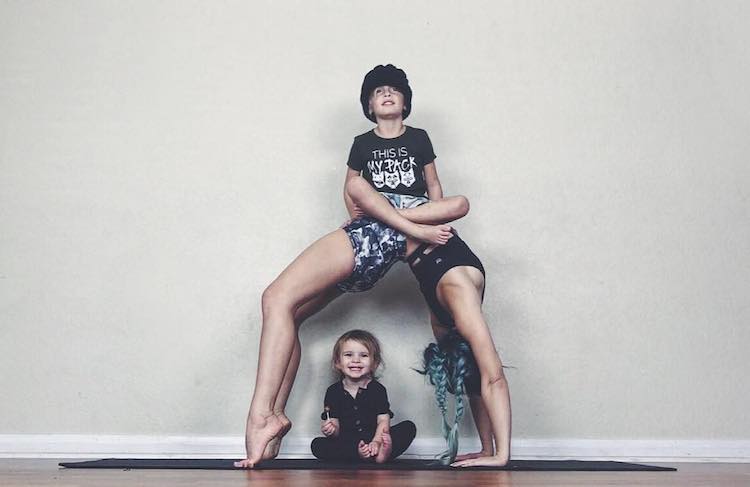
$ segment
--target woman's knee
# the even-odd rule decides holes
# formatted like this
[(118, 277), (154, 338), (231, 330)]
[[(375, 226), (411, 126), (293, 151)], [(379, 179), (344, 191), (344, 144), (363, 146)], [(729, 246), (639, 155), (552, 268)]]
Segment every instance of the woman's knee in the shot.
[(281, 287), (273, 283), (267, 287), (262, 294), (261, 301), (263, 317), (267, 317), (278, 312), (282, 312), (287, 313), (292, 312), (294, 305), (289, 301), (288, 294)]

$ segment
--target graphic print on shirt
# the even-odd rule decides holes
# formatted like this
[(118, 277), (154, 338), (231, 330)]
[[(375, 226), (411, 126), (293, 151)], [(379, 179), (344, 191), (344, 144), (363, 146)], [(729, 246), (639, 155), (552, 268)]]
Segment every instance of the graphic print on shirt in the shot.
[(367, 161), (367, 166), (370, 172), (373, 184), (378, 190), (385, 186), (394, 189), (401, 184), (407, 187), (411, 187), (416, 180), (414, 169), (417, 164), (414, 157), (410, 156), (406, 147), (377, 150), (372, 150), (371, 156), (371, 160)]

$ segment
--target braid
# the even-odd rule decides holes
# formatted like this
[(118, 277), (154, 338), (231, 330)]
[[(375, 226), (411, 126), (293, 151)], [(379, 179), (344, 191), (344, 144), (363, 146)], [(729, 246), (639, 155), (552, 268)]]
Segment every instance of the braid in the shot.
[[(442, 416), (442, 432), (448, 448), (438, 457), (441, 464), (449, 464), (454, 461), (458, 451), (458, 434), (459, 424), (465, 412), (464, 396), (465, 392), (465, 377), (479, 375), (478, 369), (472, 352), (469, 345), (454, 328), (436, 344), (432, 343), (427, 346), (423, 355), (423, 370), (416, 371), (427, 376), (435, 388), (435, 395), (437, 404)], [(452, 425), (449, 425), (447, 418), (446, 391), (455, 396), (455, 418)]]
[(449, 388), (449, 377), (446, 365), (447, 357), (443, 350), (441, 350), (437, 344), (431, 343), (425, 350), (423, 356), (423, 362), (424, 370), (419, 372), (426, 375), (433, 386), (435, 386), (435, 397), (438, 408), (441, 412), (443, 421), (441, 427), (443, 436), (447, 439), (449, 429), (446, 416), (447, 412), (446, 393)]

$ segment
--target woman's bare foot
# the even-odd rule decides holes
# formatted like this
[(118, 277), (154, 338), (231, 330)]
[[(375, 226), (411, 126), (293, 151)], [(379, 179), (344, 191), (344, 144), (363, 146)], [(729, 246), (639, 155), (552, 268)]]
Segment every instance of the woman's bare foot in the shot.
[(415, 239), (420, 241), (437, 245), (444, 245), (453, 235), (451, 231), (452, 227), (448, 225), (433, 225), (415, 224), (414, 230), (410, 236)]
[(272, 413), (268, 415), (251, 415), (248, 419), (246, 434), (246, 445), (247, 459), (234, 463), (235, 467), (248, 468), (252, 468), (262, 460), (267, 446), (275, 438), (279, 435), (283, 428), (283, 425), (277, 416)]
[(503, 466), (507, 465), (509, 458), (506, 456), (493, 455), (495, 456), (484, 456), (476, 458), (461, 461), (457, 461), (451, 464), (452, 467), (464, 467), (487, 466)]
[(276, 416), (282, 425), (282, 428), (278, 435), (271, 440), (266, 447), (262, 456), (262, 460), (267, 460), (275, 458), (278, 455), (283, 437), (289, 432), (292, 426), (292, 422), (288, 419), (284, 413), (276, 413)]
[(489, 456), (493, 456), (491, 452), (480, 451), (478, 452), (468, 453), (460, 455), (457, 456), (454, 462), (459, 462), (465, 460), (483, 457)]
[(391, 437), (389, 433), (382, 433), (381, 438), (381, 443), (379, 451), (375, 459), (376, 463), (385, 463), (390, 459), (390, 455), (392, 450), (392, 441)]

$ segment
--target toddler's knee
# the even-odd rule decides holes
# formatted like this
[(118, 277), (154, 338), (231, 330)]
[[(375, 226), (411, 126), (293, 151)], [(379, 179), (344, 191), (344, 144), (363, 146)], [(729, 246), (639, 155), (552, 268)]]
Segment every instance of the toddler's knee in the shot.
[(406, 434), (406, 436), (412, 439), (416, 436), (416, 425), (412, 421), (408, 420), (402, 422), (403, 428)]
[(326, 446), (327, 438), (318, 437), (313, 440), (311, 444), (311, 451), (314, 456), (319, 459), (325, 459), (326, 455)]

